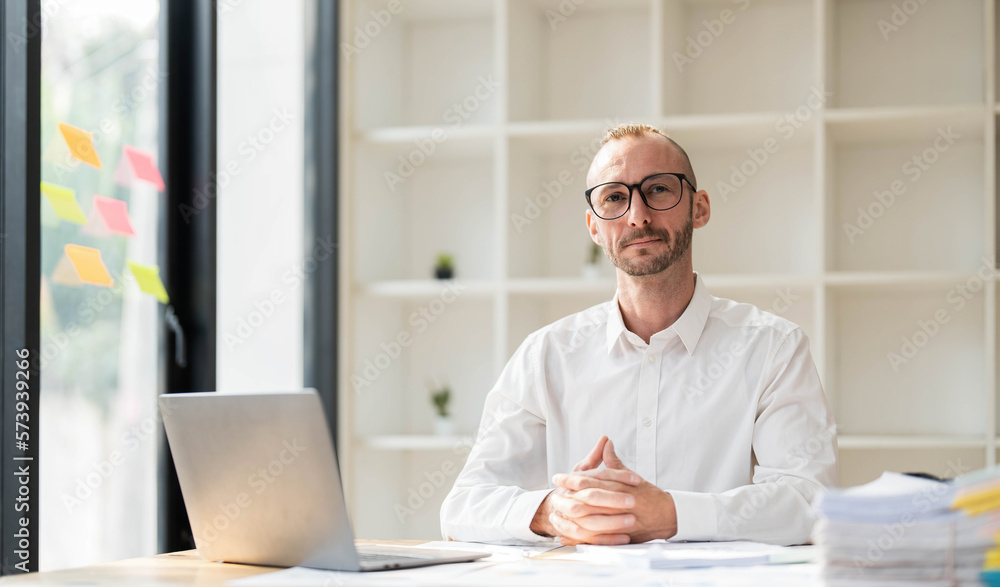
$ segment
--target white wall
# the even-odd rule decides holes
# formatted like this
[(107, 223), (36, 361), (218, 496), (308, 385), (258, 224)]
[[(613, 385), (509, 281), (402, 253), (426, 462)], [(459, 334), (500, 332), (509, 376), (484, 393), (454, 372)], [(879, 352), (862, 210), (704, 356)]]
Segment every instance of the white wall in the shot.
[(291, 389), (302, 387), (303, 341), (303, 280), (295, 273), (305, 264), (303, 229), (304, 1), (267, 2), (262, 0), (231, 0), (218, 3), (218, 386), (221, 391), (258, 391)]

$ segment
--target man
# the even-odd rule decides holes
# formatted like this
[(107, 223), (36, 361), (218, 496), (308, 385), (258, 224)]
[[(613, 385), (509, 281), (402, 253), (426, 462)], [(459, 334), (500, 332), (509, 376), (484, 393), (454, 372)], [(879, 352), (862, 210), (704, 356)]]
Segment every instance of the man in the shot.
[(836, 431), (804, 334), (797, 325), (750, 305), (712, 297), (692, 267), (692, 229), (705, 226), (711, 214), (708, 194), (698, 190), (690, 161), (681, 147), (653, 127), (626, 123), (609, 131), (587, 174), (587, 228), (617, 268), (617, 292), (613, 300), (567, 317), (530, 335), (512, 357), (486, 401), (479, 437), (440, 512), (444, 537), (457, 540), (491, 542), (539, 541), (556, 537), (563, 543), (622, 544), (660, 538), (678, 540), (753, 540), (779, 544), (800, 544), (809, 540), (814, 518), (809, 502), (825, 488), (836, 484)]

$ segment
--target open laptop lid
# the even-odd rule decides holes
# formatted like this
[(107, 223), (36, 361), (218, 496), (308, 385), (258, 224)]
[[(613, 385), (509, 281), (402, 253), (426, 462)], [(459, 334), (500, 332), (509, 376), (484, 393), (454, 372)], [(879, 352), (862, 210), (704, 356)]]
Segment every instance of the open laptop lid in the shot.
[(312, 389), (298, 392), (257, 394), (200, 393), (164, 394), (158, 398), (168, 440), (199, 555), (209, 560), (280, 566), (302, 566), (342, 570), (360, 570), (330, 433), (319, 398)]

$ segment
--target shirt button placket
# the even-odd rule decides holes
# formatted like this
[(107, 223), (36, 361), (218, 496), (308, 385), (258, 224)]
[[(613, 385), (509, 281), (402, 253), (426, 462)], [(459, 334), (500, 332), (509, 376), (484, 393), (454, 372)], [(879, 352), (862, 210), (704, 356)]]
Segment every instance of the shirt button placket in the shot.
[(656, 483), (656, 431), (653, 425), (656, 416), (659, 393), (659, 370), (658, 359), (661, 352), (660, 345), (652, 345), (647, 349), (647, 353), (640, 371), (640, 382), (638, 398), (637, 463), (637, 473), (651, 483)]

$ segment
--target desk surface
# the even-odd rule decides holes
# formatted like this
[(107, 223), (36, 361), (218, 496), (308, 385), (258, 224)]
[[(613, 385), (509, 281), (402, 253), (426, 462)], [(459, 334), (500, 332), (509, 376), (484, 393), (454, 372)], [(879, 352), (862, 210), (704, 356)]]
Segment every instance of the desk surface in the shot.
[[(274, 567), (209, 562), (200, 558), (195, 550), (131, 559), (75, 569), (0, 577), (0, 585), (45, 585), (73, 587), (104, 585), (138, 587), (176, 587), (180, 585), (193, 585), (205, 587), (219, 587), (232, 580), (281, 570)], [(821, 585), (816, 569), (809, 570), (813, 565), (773, 565), (722, 569), (723, 573), (712, 573), (710, 569), (694, 569), (671, 571), (639, 571), (656, 575), (629, 578), (629, 585), (655, 579), (655, 584), (742, 585), (793, 585), (797, 587)], [(423, 540), (360, 540), (357, 542), (402, 545), (417, 545), (427, 542)], [(525, 587), (524, 572), (503, 577), (503, 583)], [(593, 585), (620, 584), (617, 578), (611, 583), (600, 574), (595, 574), (587, 584)], [(567, 552), (569, 548), (553, 550), (533, 558), (546, 558)], [(555, 569), (546, 576), (562, 578), (563, 570)], [(534, 569), (528, 574), (533, 576), (538, 573)], [(485, 579), (488, 584), (498, 584), (494, 581)], [(583, 564), (572, 562), (563, 564)]]
[[(202, 559), (195, 550), (131, 559), (101, 564), (75, 569), (7, 576), (0, 579), (0, 583), (18, 585), (72, 585), (76, 587), (87, 585), (169, 586), (174, 587), (178, 585), (220, 586), (231, 580), (280, 570), (272, 567), (212, 562)], [(359, 540), (356, 542), (401, 545), (415, 545), (428, 542), (424, 540)]]

